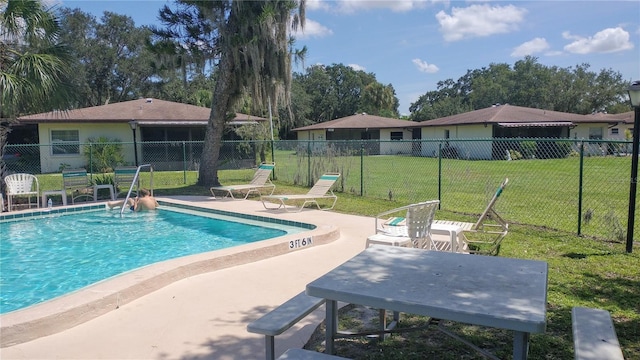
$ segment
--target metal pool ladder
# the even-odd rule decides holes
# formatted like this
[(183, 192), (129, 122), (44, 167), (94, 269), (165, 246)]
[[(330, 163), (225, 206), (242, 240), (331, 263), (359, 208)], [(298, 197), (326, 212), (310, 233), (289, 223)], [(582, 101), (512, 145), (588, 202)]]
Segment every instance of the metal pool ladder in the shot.
[[(150, 167), (150, 182), (149, 189), (153, 197), (153, 169), (150, 164), (139, 165), (135, 174), (120, 211), (120, 216), (122, 216), (125, 209), (128, 205), (128, 201), (130, 197), (133, 190), (135, 184), (139, 184), (138, 180), (140, 171), (144, 167)], [(139, 185), (136, 190), (137, 192), (139, 189)]]

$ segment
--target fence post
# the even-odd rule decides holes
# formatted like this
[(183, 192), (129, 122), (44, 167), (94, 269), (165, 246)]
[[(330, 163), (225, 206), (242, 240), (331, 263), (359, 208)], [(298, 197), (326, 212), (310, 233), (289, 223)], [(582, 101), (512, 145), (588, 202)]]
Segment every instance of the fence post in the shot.
[(93, 173), (92, 156), (93, 152), (92, 148), (92, 144), (93, 143), (89, 142), (89, 168), (88, 170), (90, 174), (90, 181), (93, 182)]
[(360, 168), (360, 196), (363, 196), (364, 192), (363, 193), (364, 183), (364, 141), (361, 141), (360, 154), (361, 165)]
[(187, 167), (186, 149), (186, 145), (185, 141), (182, 141), (183, 159), (183, 184), (186, 184), (187, 182), (187, 173), (186, 175)]
[(581, 236), (582, 212), (583, 190), (583, 174), (584, 168), (583, 164), (584, 158), (584, 142), (580, 140), (580, 151), (579, 174), (579, 178), (578, 211), (578, 223), (577, 236)]
[(441, 195), (442, 185), (442, 143), (440, 142), (438, 146), (438, 199), (440, 202), (438, 205), (438, 209), (441, 209), (442, 201)]
[(308, 186), (312, 186), (311, 173), (311, 140), (310, 142), (309, 140), (307, 149), (308, 161)]
[[(275, 164), (275, 149), (273, 136), (272, 135), (271, 144), (271, 151), (272, 163)], [(271, 174), (272, 180), (276, 180), (276, 171), (275, 167), (274, 167)]]

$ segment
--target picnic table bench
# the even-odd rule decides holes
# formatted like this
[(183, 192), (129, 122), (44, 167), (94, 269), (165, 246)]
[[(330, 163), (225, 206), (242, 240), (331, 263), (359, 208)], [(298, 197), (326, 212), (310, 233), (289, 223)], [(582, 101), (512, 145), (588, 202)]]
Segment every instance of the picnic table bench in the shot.
[(248, 324), (247, 329), (249, 332), (261, 334), (265, 335), (266, 359), (271, 360), (275, 359), (275, 336), (279, 335), (291, 327), (323, 304), (326, 301), (322, 298), (310, 296), (303, 291), (260, 318)]
[(346, 358), (336, 356), (308, 350), (300, 349), (289, 349), (279, 357), (278, 360), (340, 360), (346, 360)]
[(600, 309), (581, 307), (574, 307), (572, 310), (572, 325), (574, 344), (575, 360), (624, 360), (624, 358), (617, 338), (612, 320), (608, 311)]

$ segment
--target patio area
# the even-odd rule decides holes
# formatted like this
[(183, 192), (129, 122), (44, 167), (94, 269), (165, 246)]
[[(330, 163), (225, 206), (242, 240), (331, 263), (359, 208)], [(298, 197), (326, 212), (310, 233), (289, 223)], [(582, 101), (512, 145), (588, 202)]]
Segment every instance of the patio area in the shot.
[[(153, 292), (94, 319), (58, 333), (0, 349), (2, 359), (162, 359), (260, 359), (264, 357), (264, 336), (247, 332), (246, 325), (303, 290), (307, 284), (355, 255), (364, 249), (366, 238), (374, 229), (374, 218), (314, 210), (304, 210), (299, 213), (288, 213), (284, 211), (266, 211), (259, 201), (212, 200), (208, 197), (171, 197), (158, 200), (183, 201), (210, 208), (339, 227), (340, 236), (335, 241), (257, 261), (185, 278)], [(302, 347), (316, 327), (325, 317), (322, 307), (279, 337), (276, 342), (276, 355), (280, 354), (289, 348)]]

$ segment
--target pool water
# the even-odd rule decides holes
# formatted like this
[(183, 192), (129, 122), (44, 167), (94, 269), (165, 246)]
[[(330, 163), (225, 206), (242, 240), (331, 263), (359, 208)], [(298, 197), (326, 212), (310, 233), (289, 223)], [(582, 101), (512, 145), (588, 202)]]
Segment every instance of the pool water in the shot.
[(297, 231), (290, 227), (271, 224), (262, 227), (261, 223), (238, 218), (234, 221), (212, 218), (208, 215), (171, 211), (163, 207), (160, 211), (134, 213), (129, 211), (121, 217), (119, 211), (102, 210), (64, 215), (54, 214), (39, 218), (1, 223), (0, 256), (0, 314), (22, 308), (63, 295), (108, 278), (143, 266), (178, 257), (222, 249), (284, 235)]

